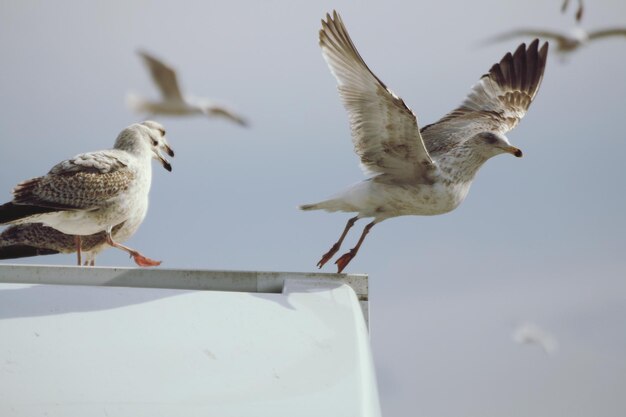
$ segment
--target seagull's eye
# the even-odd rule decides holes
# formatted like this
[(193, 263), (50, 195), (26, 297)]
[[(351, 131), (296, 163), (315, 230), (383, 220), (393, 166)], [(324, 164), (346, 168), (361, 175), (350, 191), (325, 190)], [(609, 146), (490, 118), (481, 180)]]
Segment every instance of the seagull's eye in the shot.
[(152, 145), (156, 147), (158, 145), (158, 141), (152, 138), (151, 137), (151, 141)]
[(485, 134), (485, 139), (486, 143), (493, 145), (494, 144), (498, 141), (498, 139), (495, 135), (491, 134), (487, 134), (486, 136)]

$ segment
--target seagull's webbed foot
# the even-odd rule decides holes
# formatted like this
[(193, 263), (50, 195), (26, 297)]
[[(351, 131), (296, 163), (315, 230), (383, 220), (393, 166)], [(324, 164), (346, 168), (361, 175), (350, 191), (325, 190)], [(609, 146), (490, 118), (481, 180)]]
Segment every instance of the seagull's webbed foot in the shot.
[(134, 260), (137, 265), (143, 267), (149, 267), (158, 266), (162, 263), (161, 261), (157, 261), (144, 256), (138, 252), (134, 251), (130, 253)]
[(357, 216), (348, 220), (348, 221), (338, 241), (331, 247), (329, 251), (324, 254), (321, 259), (317, 264), (318, 268), (322, 268), (335, 254), (340, 248), (347, 234), (350, 229), (359, 218), (359, 216)]
[(376, 224), (376, 219), (370, 223), (366, 225), (355, 247), (348, 252), (341, 256), (335, 263), (338, 267), (338, 273), (341, 273), (344, 269), (349, 263), (356, 255), (362, 244), (366, 236), (369, 232), (372, 227)]
[(355, 248), (352, 249), (348, 252), (344, 254), (334, 262), (337, 265), (338, 269), (337, 273), (342, 273), (343, 270), (356, 255), (357, 251)]
[(108, 227), (107, 232), (106, 240), (108, 244), (112, 246), (120, 249), (128, 253), (134, 260), (137, 265), (142, 267), (146, 267), (159, 266), (161, 263), (161, 261), (157, 261), (146, 257), (137, 251), (114, 241), (111, 234), (111, 227)]

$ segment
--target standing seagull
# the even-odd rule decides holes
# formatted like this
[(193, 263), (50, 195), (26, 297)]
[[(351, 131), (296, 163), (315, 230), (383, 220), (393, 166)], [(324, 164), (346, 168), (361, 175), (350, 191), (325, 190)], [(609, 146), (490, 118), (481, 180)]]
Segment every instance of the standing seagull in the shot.
[[(10, 259), (63, 253), (69, 254), (77, 251), (74, 237), (40, 223), (27, 223), (14, 225), (5, 229), (0, 235), (0, 259)], [(149, 199), (145, 198), (143, 202), (127, 220), (113, 227), (112, 236), (116, 242), (121, 243), (131, 238), (139, 228), (147, 213)], [(98, 233), (81, 237), (81, 252), (85, 266), (95, 266), (95, 260), (98, 254), (109, 246), (106, 239), (106, 233), (103, 231)], [(159, 148), (173, 157), (175, 153), (163, 137)]]
[(128, 105), (135, 111), (141, 113), (145, 113), (177, 116), (196, 115), (203, 114), (210, 117), (223, 117), (232, 121), (242, 126), (248, 126), (247, 121), (241, 116), (226, 107), (215, 103), (210, 100), (190, 97), (183, 97), (177, 79), (176, 71), (171, 68), (153, 56), (145, 52), (138, 52), (147, 67), (156, 86), (160, 91), (162, 97), (162, 101), (149, 101), (131, 94), (127, 98)]
[(115, 241), (112, 234), (114, 227), (139, 215), (147, 206), (152, 174), (151, 159), (158, 159), (166, 170), (171, 171), (171, 166), (158, 149), (165, 148), (172, 157), (173, 152), (166, 143), (164, 127), (155, 122), (147, 121), (140, 124), (133, 124), (120, 132), (113, 149), (82, 154), (54, 166), (47, 175), (22, 182), (13, 189), (14, 200), (0, 206), (0, 224), (42, 223), (63, 233), (74, 236), (78, 255), (78, 264), (81, 264), (81, 236), (91, 235), (105, 231), (107, 244), (128, 252), (139, 266), (155, 266), (161, 263), (144, 256), (138, 252)]
[(460, 106), (435, 123), (419, 129), (415, 115), (366, 65), (351, 40), (340, 16), (334, 11), (332, 18), (328, 13), (319, 33), (319, 41), (324, 57), (339, 85), (339, 92), (350, 119), (354, 147), (364, 170), (370, 177), (325, 201), (301, 206), (302, 210), (318, 210), (352, 212), (359, 213), (349, 220), (339, 239), (316, 265), (321, 268), (339, 249), (350, 228), (361, 218), (374, 217), (373, 221), (366, 225), (356, 246), (335, 262), (340, 273), (356, 255), (365, 237), (373, 226), (389, 218), (405, 215), (433, 215), (446, 213), (454, 209), (463, 201), (478, 170), (490, 157), (506, 152), (521, 158), (523, 152), (510, 144), (504, 134), (514, 128), (525, 114), (537, 91), (543, 77), (548, 49), (547, 42), (539, 49), (537, 39), (526, 48), (525, 44), (520, 45), (512, 56), (509, 52), (483, 76)]
[(600, 29), (588, 32), (579, 27), (575, 27), (569, 33), (538, 29), (519, 29), (506, 32), (487, 40), (487, 43), (497, 42), (522, 37), (536, 37), (554, 41), (556, 44), (556, 50), (560, 53), (570, 53), (576, 50), (594, 40), (617, 36), (626, 37), (626, 28), (610, 28)]

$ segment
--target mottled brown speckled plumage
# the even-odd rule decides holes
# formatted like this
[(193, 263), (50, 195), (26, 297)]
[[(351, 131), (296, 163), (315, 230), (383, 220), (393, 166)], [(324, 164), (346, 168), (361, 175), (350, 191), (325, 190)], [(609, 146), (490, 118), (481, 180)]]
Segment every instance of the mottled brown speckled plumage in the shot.
[[(37, 177), (18, 184), (13, 191), (14, 200), (0, 206), (0, 224), (19, 224), (40, 223), (46, 226), (30, 226), (8, 230), (6, 236), (14, 238), (18, 235), (27, 241), (18, 244), (27, 247), (57, 246), (47, 249), (62, 252), (67, 250), (67, 238), (63, 234), (70, 235), (76, 248), (80, 247), (94, 252), (92, 245), (100, 245), (103, 235), (107, 244), (128, 251), (139, 265), (159, 264), (120, 244), (113, 239), (112, 229), (133, 219), (137, 228), (146, 213), (152, 176), (151, 159), (158, 159), (166, 170), (171, 170), (171, 166), (160, 152), (161, 148), (173, 157), (173, 152), (166, 141), (164, 128), (156, 122), (147, 121), (129, 126), (118, 135), (113, 149), (81, 154), (55, 165), (45, 176)], [(57, 230), (41, 236), (42, 231), (49, 232), (48, 227)], [(41, 243), (29, 242), (32, 233), (32, 239), (41, 239)], [(85, 242), (81, 244), (79, 236), (85, 236)]]
[(356, 212), (357, 216), (350, 219), (340, 238), (318, 263), (320, 268), (337, 252), (350, 228), (359, 218), (370, 217), (375, 218), (365, 228), (355, 247), (336, 261), (340, 273), (354, 257), (368, 232), (375, 224), (392, 217), (407, 215), (436, 215), (454, 210), (465, 198), (477, 171), (490, 157), (506, 152), (521, 157), (523, 152), (510, 144), (504, 134), (516, 126), (525, 113), (536, 94), (542, 79), (548, 50), (547, 42), (540, 49), (538, 40), (533, 41), (528, 47), (523, 43), (513, 54), (508, 53), (475, 85), (461, 106), (451, 112), (435, 123), (420, 130), (414, 113), (367, 66), (356, 49), (338, 13), (334, 12), (322, 21), (319, 39), (323, 55), (338, 83), (339, 92), (349, 116), (354, 147), (369, 178), (322, 202), (300, 206), (304, 210), (316, 210)]

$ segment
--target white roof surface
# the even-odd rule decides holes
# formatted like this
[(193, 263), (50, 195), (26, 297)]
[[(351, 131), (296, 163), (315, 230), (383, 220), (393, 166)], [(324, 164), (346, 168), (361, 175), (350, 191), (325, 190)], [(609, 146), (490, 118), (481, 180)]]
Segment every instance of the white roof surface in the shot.
[[(367, 328), (358, 300), (367, 300), (367, 277), (325, 274), (254, 273), (96, 268), (11, 266), (1, 265), (0, 270), (0, 416), (214, 416), (218, 417), (267, 416), (380, 416), (380, 409)], [(274, 288), (282, 282), (284, 286), (281, 293), (259, 292), (261, 287)], [(82, 277), (84, 285), (63, 285)], [(136, 288), (137, 285), (164, 287), (169, 285), (180, 288)], [(236, 287), (252, 287), (245, 291), (232, 291)], [(207, 290), (212, 284), (222, 291)], [(344, 282), (352, 282), (356, 291)]]

